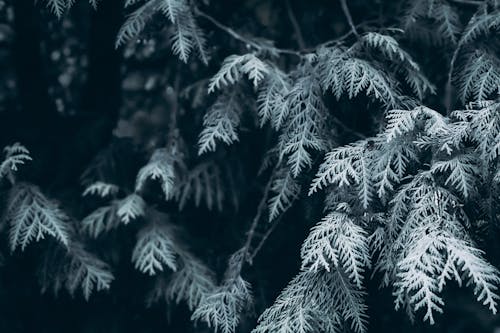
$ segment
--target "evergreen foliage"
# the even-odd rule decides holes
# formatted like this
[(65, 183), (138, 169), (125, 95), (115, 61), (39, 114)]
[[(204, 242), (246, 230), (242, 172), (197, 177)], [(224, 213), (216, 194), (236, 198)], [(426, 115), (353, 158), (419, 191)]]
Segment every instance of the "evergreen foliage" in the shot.
[[(223, 333), (247, 332), (258, 333), (367, 332), (371, 324), (367, 314), (378, 311), (368, 307), (375, 282), (392, 295), (396, 311), (402, 310), (417, 325), (436, 325), (451, 302), (448, 291), (468, 287), (479, 304), (492, 314), (497, 314), (500, 278), (496, 241), (500, 219), (500, 2), (432, 0), (368, 3), (339, 1), (334, 7), (346, 24), (305, 28), (307, 14), (296, 17), (293, 8), (299, 1), (286, 1), (286, 11), (295, 34), (283, 37), (283, 27), (260, 10), (272, 12), (277, 3), (244, 4), (236, 19), (208, 13), (223, 8), (228, 2), (175, 0), (124, 0), (125, 17), (117, 33), (114, 52), (124, 55), (119, 78), (123, 104), (120, 113), (88, 125), (91, 133), (119, 118), (107, 147), (97, 154), (81, 177), (82, 189), (74, 185), (75, 173), (55, 183), (32, 171), (43, 166), (44, 149), (37, 149), (29, 168), (21, 168), (32, 159), (29, 149), (18, 143), (6, 146), (0, 166), (0, 185), (6, 190), (0, 232), (6, 231), (12, 257), (36, 241), (44, 254), (39, 274), (42, 291), (65, 289), (72, 296), (80, 292), (87, 302), (95, 292), (113, 293), (114, 280), (123, 279), (117, 272), (128, 272), (135, 280), (151, 282), (147, 305), (165, 302), (170, 310), (184, 302), (194, 325)], [(42, 2), (64, 24), (73, 0), (46, 0)], [(278, 269), (295, 261), (298, 272), (280, 292), (265, 288), (290, 277)], [(258, 22), (235, 28), (222, 24), (223, 18), (236, 23), (248, 11), (256, 14)], [(67, 149), (47, 178), (63, 172), (72, 156)], [(304, 240), (295, 259), (279, 250), (300, 239)], [(54, 119), (75, 116), (70, 112), (45, 120), (52, 125)], [(81, 60), (81, 67), (98, 60), (93, 57)], [(99, 11), (102, 3), (90, 0), (90, 6)], [(60, 189), (71, 183), (71, 195)], [(36, 146), (36, 140), (25, 134), (26, 141)], [(249, 36), (253, 32), (270, 38)]]
[(67, 223), (68, 218), (63, 211), (58, 208), (56, 204), (45, 197), (36, 186), (21, 183), (12, 188), (9, 195), (7, 208), (4, 217), (5, 221), (10, 223), (9, 239), (11, 251), (13, 251), (19, 246), (23, 251), (29, 243), (33, 241), (38, 241), (48, 236), (53, 237), (67, 247), (69, 243), (70, 232)]

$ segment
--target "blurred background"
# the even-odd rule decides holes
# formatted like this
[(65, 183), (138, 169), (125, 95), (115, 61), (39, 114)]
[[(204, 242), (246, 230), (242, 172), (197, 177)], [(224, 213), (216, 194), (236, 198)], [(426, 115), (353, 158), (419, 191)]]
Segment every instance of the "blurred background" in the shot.
[[(0, 0), (0, 147), (19, 141), (30, 149), (34, 161), (22, 169), (20, 177), (38, 185), (77, 220), (89, 213), (97, 203), (81, 198), (85, 177), (99, 171), (120, 183), (132, 186), (138, 169), (147, 161), (148, 154), (165, 140), (171, 108), (179, 108), (179, 124), (191, 158), (196, 159), (196, 145), (207, 103), (212, 97), (206, 94), (207, 81), (227, 55), (244, 52), (245, 46), (219, 30), (207, 20), (199, 19), (198, 23), (207, 35), (211, 57), (208, 67), (194, 59), (185, 65), (171, 52), (166, 19), (157, 19), (148, 24), (140, 39), (123, 47), (115, 48), (116, 35), (127, 14), (122, 0), (101, 0), (96, 11), (85, 1), (78, 1), (60, 20), (48, 10), (44, 1), (22, 0)], [(192, 324), (187, 306), (147, 302), (154, 280), (133, 269), (130, 259), (137, 229), (134, 225), (91, 243), (90, 249), (111, 265), (115, 278), (110, 291), (94, 294), (87, 303), (79, 294), (72, 297), (63, 291), (55, 296), (49, 289), (42, 293), (40, 277), (50, 273), (51, 265), (42, 267), (42, 254), (52, 245), (50, 240), (32, 245), (24, 252), (9, 253), (4, 225), (0, 226), (0, 332), (144, 333), (163, 332), (211, 332), (208, 327)], [(202, 208), (187, 207), (179, 219), (189, 234), (193, 251), (217, 272), (222, 273), (228, 255), (238, 248), (244, 236), (245, 224), (255, 213), (266, 177), (255, 177), (261, 162), (255, 156), (263, 156), (268, 138), (265, 131), (255, 126), (256, 119), (247, 119), (242, 126), (240, 143), (218, 158), (231, 164), (240, 199), (232, 208), (217, 212)], [(337, 0), (199, 0), (197, 5), (221, 22), (243, 34), (267, 39), (282, 48), (307, 50), (325, 41), (340, 37), (350, 30)], [(246, 314), (237, 332), (249, 332), (255, 325), (256, 319), (300, 269), (299, 247), (310, 229), (322, 216), (321, 198), (313, 197), (299, 201), (282, 218), (245, 275), (252, 284), (256, 303), (253, 311)], [(500, 332), (499, 318), (477, 303), (470, 288), (447, 288), (445, 312), (433, 326), (416, 321), (413, 325), (403, 312), (395, 312), (390, 289), (379, 289), (379, 278), (375, 276), (368, 284), (369, 332), (430, 332), (465, 333)], [(428, 106), (442, 109), (447, 65), (453, 50), (444, 43), (418, 43), (408, 40), (406, 45), (438, 88), (437, 94), (425, 101)], [(354, 21), (362, 31), (369, 31), (371, 27), (397, 26), (405, 2), (388, 0), (350, 0), (349, 4)], [(340, 120), (356, 131), (370, 136), (376, 131), (377, 106), (361, 98), (355, 101), (326, 101), (338, 109)], [(484, 231), (482, 245), (492, 263), (499, 267), (498, 229)], [(467, 18), (475, 7), (456, 1), (461, 14)], [(339, 145), (355, 140), (347, 130), (339, 135)], [(279, 61), (284, 68), (292, 66), (296, 60), (285, 57)], [(160, 208), (169, 212), (169, 203)]]

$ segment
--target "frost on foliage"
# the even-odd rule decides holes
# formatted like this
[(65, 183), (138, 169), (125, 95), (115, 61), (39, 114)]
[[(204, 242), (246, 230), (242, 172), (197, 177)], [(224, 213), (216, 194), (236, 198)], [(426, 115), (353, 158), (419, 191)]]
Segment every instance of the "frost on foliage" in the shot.
[(351, 99), (357, 96), (362, 92), (371, 97), (379, 101), (388, 107), (394, 107), (400, 104), (400, 93), (394, 79), (385, 73), (381, 65), (363, 59), (355, 56), (342, 48), (334, 47), (320, 50), (319, 57), (321, 64), (318, 69), (321, 80), (322, 86), (324, 90), (331, 90), (338, 99), (345, 93)]
[(245, 253), (239, 250), (231, 257), (221, 285), (212, 290), (209, 294), (205, 295), (193, 313), (192, 319), (197, 321), (200, 320), (205, 322), (219, 332), (226, 333), (234, 333), (237, 327), (244, 310), (248, 309), (252, 301), (252, 297), (249, 283), (240, 276), (241, 267)]
[(482, 35), (486, 35), (492, 30), (497, 30), (500, 26), (500, 18), (499, 13), (498, 6), (494, 9), (492, 11), (488, 11), (488, 7), (484, 5), (479, 6), (476, 12), (469, 21), (462, 34), (458, 43), (463, 46), (471, 43), (478, 39)]
[(120, 200), (115, 200), (106, 206), (98, 208), (83, 219), (81, 225), (84, 232), (94, 238), (117, 227), (122, 223), (125, 225), (138, 218), (145, 215), (146, 204), (142, 197), (135, 193), (133, 193)]
[(384, 284), (393, 284), (396, 301), (396, 308), (405, 307), (411, 312), (424, 311), (424, 319), (434, 324), (434, 314), (443, 310), (444, 302), (440, 294), (443, 290), (447, 280), (455, 280), (461, 285), (463, 281), (472, 286), (479, 301), (486, 305), (495, 313), (496, 309), (496, 289), (500, 281), (497, 270), (483, 259), (481, 252), (473, 247), (463, 226), (468, 221), (464, 211), (460, 208), (458, 199), (445, 189), (436, 185), (431, 172), (423, 172), (403, 187), (391, 202), (390, 220), (385, 230), (387, 236), (384, 240), (376, 268), (384, 272)]
[(137, 175), (135, 189), (139, 191), (143, 190), (148, 179), (156, 180), (160, 181), (161, 187), (166, 199), (169, 200), (174, 194), (174, 188), (176, 177), (176, 172), (175, 167), (180, 162), (178, 157), (175, 152), (172, 152), (165, 148), (160, 148), (155, 150), (147, 164), (140, 169)]
[(373, 175), (372, 176), (371, 166), (373, 162), (372, 142), (362, 140), (351, 145), (337, 148), (326, 154), (325, 160), (321, 165), (310, 187), (309, 194), (311, 194), (322, 188), (331, 184), (341, 187), (345, 186), (347, 187), (354, 186), (357, 191), (363, 207), (367, 208), (374, 196)]
[(190, 55), (193, 49), (197, 51), (200, 59), (204, 64), (208, 64), (208, 54), (206, 48), (206, 40), (203, 31), (198, 27), (192, 14), (189, 10), (184, 10), (179, 14), (174, 23), (174, 30), (171, 35), (172, 49), (174, 54), (178, 56), (181, 61), (187, 63)]
[(310, 271), (303, 271), (298, 274), (281, 293), (272, 306), (265, 310), (258, 320), (258, 325), (251, 333), (296, 333), (321, 332), (334, 333), (339, 332), (349, 327), (358, 333), (367, 332), (367, 308), (364, 302), (365, 292), (358, 289), (339, 271), (335, 270), (331, 272), (321, 271), (314, 272)]
[(463, 103), (469, 100), (478, 101), (482, 101), (493, 97), (498, 91), (498, 82), (500, 79), (500, 63), (495, 51), (489, 48), (488, 42), (485, 46), (478, 42), (481, 36), (485, 36), (491, 32), (499, 29), (500, 25), (500, 12), (497, 5), (489, 11), (486, 3), (478, 7), (476, 12), (469, 21), (462, 34), (458, 43), (458, 47), (454, 55), (459, 60), (462, 58), (460, 67), (453, 73), (459, 89), (459, 96)]
[(368, 244), (368, 238), (366, 232), (351, 219), (346, 212), (332, 212), (325, 217), (322, 221), (312, 228), (311, 232), (304, 242), (301, 250), (302, 264), (303, 269), (305, 269), (316, 272), (322, 269), (329, 271), (337, 269), (343, 271), (358, 288), (362, 287), (363, 274), (365, 270), (370, 264), (370, 258)]
[[(46, 3), (47, 8), (60, 19), (64, 15), (66, 11), (72, 7), (75, 2), (75, 0), (44, 0)], [(88, 0), (88, 3), (95, 9), (97, 9), (97, 5), (100, 0)]]
[(69, 254), (71, 258), (66, 279), (66, 287), (72, 296), (78, 289), (81, 289), (86, 300), (88, 300), (91, 294), (95, 291), (108, 290), (114, 278), (107, 264), (106, 264), (90, 253), (84, 250), (82, 246), (76, 243), (73, 243)]
[(402, 49), (397, 41), (391, 36), (373, 32), (369, 32), (362, 37), (362, 43), (369, 48), (377, 50), (387, 59), (391, 61), (396, 67), (396, 69), (402, 73), (406, 82), (407, 82), (419, 99), (423, 99), (427, 93), (435, 93), (436, 89), (433, 84), (429, 81), (421, 71), (418, 65), (406, 51)]
[(268, 65), (253, 54), (249, 54), (242, 55), (231, 55), (225, 59), (220, 70), (211, 78), (208, 89), (209, 93), (222, 88), (222, 87), (232, 85), (239, 81), (242, 75), (247, 75), (248, 79), (252, 82), (254, 87), (257, 87), (259, 84), (269, 72)]
[(471, 154), (466, 155), (458, 155), (448, 160), (441, 161), (437, 161), (431, 166), (431, 171), (435, 173), (442, 173), (449, 174), (445, 181), (445, 185), (450, 185), (457, 189), (462, 194), (464, 198), (468, 198), (475, 190), (476, 186), (475, 185), (477, 176), (480, 172), (475, 162), (477, 157)]
[(215, 275), (213, 271), (197, 258), (179, 244), (176, 248), (178, 259), (178, 270), (172, 272), (167, 276), (158, 275), (156, 279), (155, 285), (148, 298), (149, 304), (163, 300), (168, 303), (173, 302), (177, 304), (182, 301), (186, 302), (190, 310), (194, 310), (205, 296), (212, 292), (216, 288)]
[(198, 259), (184, 251), (179, 253), (182, 263), (180, 269), (170, 275), (168, 282), (165, 288), (165, 294), (167, 301), (173, 301), (178, 303), (182, 300), (186, 302), (190, 310), (194, 310), (205, 296), (211, 293), (216, 287), (214, 273)]
[[(361, 272), (369, 265), (361, 260), (369, 257), (369, 248), (378, 254), (375, 269), (383, 273), (382, 285), (394, 287), (396, 308), (403, 308), (413, 317), (416, 312), (422, 312), (424, 320), (434, 324), (435, 314), (443, 311), (444, 301), (441, 295), (448, 280), (471, 286), (478, 300), (495, 313), (497, 305), (497, 290), (500, 280), (498, 271), (484, 260), (481, 251), (475, 248), (467, 233), (470, 222), (460, 198), (468, 199), (477, 195), (477, 185), (491, 176), (500, 153), (500, 129), (499, 102), (490, 101), (470, 104), (468, 109), (454, 112), (448, 118), (427, 107), (417, 107), (411, 110), (393, 110), (387, 113), (387, 127), (377, 136), (335, 149), (327, 154), (310, 189), (311, 193), (326, 186), (335, 186), (328, 196), (327, 209), (335, 211), (313, 228), (302, 249), (303, 267), (315, 272), (328, 269), (339, 271), (349, 277), (354, 287), (361, 288)], [(348, 198), (349, 190), (357, 192), (364, 209), (377, 207), (375, 195), (389, 206), (389, 212), (371, 215), (381, 224), (369, 239), (359, 223), (345, 209), (339, 210), (335, 205)], [(424, 153), (432, 156), (430, 163), (420, 164), (419, 159)], [(338, 240), (343, 238), (346, 229), (354, 236), (341, 245)], [(348, 251), (353, 255), (343, 257), (342, 251)], [(341, 258), (353, 258), (349, 264)]]
[(459, 83), (459, 93), (461, 101), (464, 103), (471, 100), (476, 101), (483, 101), (497, 94), (499, 90), (500, 74), (500, 61), (495, 55), (490, 52), (484, 51), (476, 48), (474, 51), (467, 55), (462, 66), (458, 72), (457, 80)]
[(103, 198), (117, 194), (120, 188), (116, 185), (107, 183), (100, 181), (96, 181), (98, 182), (93, 183), (86, 187), (86, 188), (83, 193), (83, 196), (92, 195), (96, 195), (102, 198)]
[(22, 183), (11, 189), (5, 214), (4, 219), (10, 223), (9, 238), (10, 248), (12, 252), (19, 246), (23, 251), (29, 243), (33, 241), (39, 241), (47, 236), (51, 236), (60, 242), (65, 246), (69, 245), (70, 228), (68, 224), (68, 217), (63, 211), (59, 209), (56, 203), (46, 198), (36, 186)]
[(475, 104), (471, 104), (469, 110), (456, 111), (451, 115), (464, 123), (466, 135), (462, 136), (463, 139), (472, 139), (476, 145), (475, 150), (480, 157), (478, 162), (482, 164), (487, 164), (493, 161), (500, 156), (500, 102), (488, 102), (480, 105)]
[(101, 207), (97, 209), (84, 218), (81, 223), (81, 227), (84, 232), (91, 237), (96, 238), (103, 233), (115, 228), (119, 224), (119, 220), (116, 217), (116, 206), (112, 204), (107, 206)]
[(378, 196), (384, 203), (388, 200), (390, 195), (401, 182), (406, 175), (411, 162), (418, 160), (418, 150), (416, 146), (412, 141), (402, 137), (400, 137), (387, 143), (385, 136), (380, 136), (378, 144), (379, 154), (378, 158), (374, 162), (374, 173), (375, 187)]
[(387, 126), (383, 134), (384, 134), (387, 143), (389, 143), (393, 140), (410, 135), (416, 131), (421, 131), (425, 133), (427, 137), (438, 138), (438, 137), (450, 135), (450, 125), (449, 120), (434, 110), (422, 106), (418, 106), (411, 110), (393, 110), (389, 111), (386, 117), (387, 119)]
[[(147, 0), (133, 11), (127, 18), (120, 29), (117, 36), (115, 46), (118, 47), (131, 40), (138, 38), (145, 28), (148, 23), (153, 19), (156, 14), (161, 14), (169, 20), (172, 25), (171, 41), (173, 53), (178, 56), (181, 61), (187, 63), (189, 57), (193, 50), (196, 50), (201, 61), (206, 64), (208, 63), (208, 56), (206, 48), (206, 40), (203, 32), (197, 25), (190, 7), (185, 0)], [(136, 4), (136, 1), (129, 1), (125, 3), (125, 7), (129, 7)]]
[(215, 152), (217, 141), (221, 141), (226, 144), (229, 145), (238, 140), (237, 128), (240, 122), (240, 117), (241, 107), (236, 92), (221, 94), (209, 109), (205, 115), (203, 121), (203, 129), (199, 136), (198, 147), (198, 152), (200, 155), (208, 152)]
[(120, 29), (117, 36), (115, 47), (119, 47), (127, 42), (136, 38), (141, 34), (145, 27), (147, 22), (151, 19), (156, 12), (158, 3), (161, 1), (159, 0), (152, 0), (146, 2), (130, 14), (128, 16), (126, 20)]
[(385, 136), (388, 143), (400, 136), (402, 136), (414, 130), (416, 127), (417, 120), (419, 113), (418, 109), (416, 110), (392, 110), (386, 115), (387, 121), (387, 127), (385, 131)]
[[(345, 94), (351, 99), (362, 93), (382, 103), (388, 108), (398, 107), (406, 103), (397, 82), (395, 74), (400, 74), (420, 100), (428, 93), (435, 93), (435, 86), (427, 79), (409, 53), (402, 49), (396, 39), (391, 36), (375, 32), (370, 32), (362, 36), (360, 40), (348, 49), (342, 46), (323, 48), (318, 51), (319, 63), (317, 67), (321, 80), (321, 84), (324, 90), (331, 90), (338, 100)], [(395, 69), (390, 71), (385, 68), (390, 66)]]
[(121, 200), (117, 204), (117, 209), (116, 214), (122, 223), (127, 224), (132, 221), (145, 214), (146, 204), (140, 195), (133, 193)]
[(397, 60), (401, 62), (406, 63), (414, 69), (418, 71), (419, 67), (417, 64), (406, 51), (402, 49), (397, 41), (391, 36), (382, 34), (375, 32), (369, 32), (362, 37), (362, 42), (369, 47), (378, 50), (384, 54), (388, 59), (393, 60)]
[(250, 284), (240, 277), (230, 281), (225, 281), (223, 285), (217, 287), (210, 293), (203, 298), (193, 313), (192, 319), (204, 321), (211, 327), (220, 332), (225, 333), (234, 333), (238, 325), (240, 316), (247, 307), (251, 299)]
[(142, 229), (137, 236), (137, 241), (133, 251), (132, 258), (135, 268), (144, 273), (151, 275), (155, 275), (164, 270), (165, 266), (173, 271), (177, 271), (177, 259), (176, 246), (172, 229), (167, 224), (160, 224), (160, 222), (154, 222)]
[(233, 176), (230, 167), (220, 166), (213, 162), (205, 162), (198, 165), (187, 173), (178, 183), (176, 187), (175, 197), (179, 205), (179, 209), (183, 210), (190, 199), (194, 200), (195, 206), (199, 207), (203, 202), (210, 211), (214, 206), (217, 210), (222, 211), (224, 202), (235, 197), (236, 197), (234, 185), (231, 181)]
[(39, 276), (43, 293), (50, 288), (57, 295), (61, 289), (65, 288), (73, 297), (79, 289), (87, 301), (95, 291), (107, 290), (114, 279), (113, 275), (110, 270), (109, 266), (92, 254), (86, 251), (82, 245), (76, 241), (72, 241), (68, 250), (60, 247), (53, 247), (45, 254), (40, 269)]
[(13, 184), (14, 180), (14, 172), (18, 170), (18, 167), (28, 161), (31, 161), (30, 153), (25, 147), (18, 143), (14, 143), (13, 145), (7, 146), (4, 149), (5, 159), (0, 164), (0, 179), (7, 177)]
[(305, 66), (301, 71), (305, 76), (298, 78), (287, 97), (287, 113), (284, 117), (284, 121), (281, 127), (281, 133), (279, 139), (280, 160), (287, 156), (287, 162), (293, 176), (296, 177), (305, 169), (312, 165), (312, 160), (311, 151), (324, 151), (326, 148), (326, 143), (323, 137), (324, 128), (326, 120), (326, 109), (323, 103), (321, 89), (319, 82), (315, 75), (309, 72), (313, 70), (308, 66)]
[(398, 272), (395, 284), (396, 308), (402, 305), (406, 295), (414, 311), (425, 310), (424, 319), (433, 324), (435, 311), (441, 313), (444, 302), (439, 294), (443, 289), (447, 280), (456, 280), (460, 286), (464, 282), (468, 285), (472, 285), (474, 293), (477, 297), (477, 300), (487, 306), (495, 314), (498, 297), (496, 293), (500, 279), (497, 270), (483, 259), (481, 251), (473, 247), (465, 240), (460, 239), (449, 232), (420, 227), (416, 229), (410, 236), (412, 240), (411, 246), (406, 257), (398, 262)]
[(301, 186), (293, 177), (291, 173), (286, 170), (280, 172), (274, 180), (271, 186), (271, 191), (272, 195), (268, 201), (269, 217), (269, 221), (276, 219), (279, 215), (286, 211), (292, 204), (292, 203), (298, 196), (300, 194)]
[(278, 69), (272, 68), (268, 77), (259, 89), (257, 101), (258, 107), (258, 113), (260, 121), (260, 125), (263, 126), (268, 120), (275, 129), (279, 129), (282, 125), (288, 113), (287, 96), (291, 88), (290, 78), (284, 73)]
[[(408, 5), (407, 12), (403, 19), (403, 28), (410, 36), (419, 37), (430, 42), (439, 43), (446, 42), (450, 44), (457, 44), (459, 39), (462, 28), (458, 13), (455, 8), (451, 6), (444, 0), (424, 0), (422, 1), (407, 1)], [(425, 23), (431, 18), (433, 24), (428, 28)]]

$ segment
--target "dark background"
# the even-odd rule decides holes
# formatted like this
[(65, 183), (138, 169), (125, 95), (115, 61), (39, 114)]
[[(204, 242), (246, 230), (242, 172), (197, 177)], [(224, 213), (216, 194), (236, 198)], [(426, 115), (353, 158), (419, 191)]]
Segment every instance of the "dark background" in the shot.
[[(183, 65), (170, 51), (161, 18), (150, 24), (140, 42), (118, 49), (114, 48), (116, 34), (125, 17), (122, 0), (101, 0), (96, 12), (84, 1), (79, 1), (61, 21), (45, 9), (43, 1), (13, 0), (1, 2), (0, 50), (0, 147), (19, 141), (31, 150), (33, 161), (21, 170), (20, 178), (37, 184), (51, 197), (60, 201), (65, 209), (78, 221), (95, 207), (95, 203), (82, 199), (81, 175), (99, 154), (106, 156), (106, 174), (124, 184), (133, 183), (136, 172), (145, 162), (151, 147), (156, 144), (165, 125), (148, 119), (149, 112), (168, 113), (170, 105), (163, 92), (178, 80), (181, 87), (209, 77), (217, 70), (223, 58), (229, 54), (244, 52), (245, 47), (200, 18), (199, 23), (207, 34), (213, 59), (207, 67), (195, 61)], [(87, 303), (79, 294), (71, 298), (66, 292), (41, 294), (38, 273), (41, 255), (52, 245), (50, 240), (31, 245), (25, 252), (9, 253), (5, 226), (1, 227), (0, 251), (3, 255), (0, 270), (0, 332), (209, 332), (203, 325), (193, 326), (187, 306), (146, 305), (146, 297), (152, 286), (152, 279), (133, 269), (130, 258), (138, 226), (132, 225), (89, 245), (93, 251), (112, 264), (115, 279), (109, 292), (95, 293)], [(338, 1), (322, 0), (258, 1), (212, 0), (209, 5), (200, 3), (204, 9), (225, 24), (241, 32), (270, 39), (283, 48), (309, 48), (327, 40), (341, 36), (349, 30)], [(179, 218), (189, 234), (191, 245), (199, 256), (219, 273), (223, 271), (227, 256), (241, 245), (249, 222), (255, 213), (266, 178), (256, 176), (266, 145), (266, 132), (252, 127), (250, 120), (248, 130), (243, 126), (240, 143), (229, 149), (226, 155), (241, 167), (241, 176), (238, 184), (241, 189), (240, 207), (219, 213), (189, 206)], [(252, 284), (256, 301), (255, 310), (244, 319), (239, 331), (246, 332), (255, 326), (256, 318), (273, 300), (300, 268), (299, 248), (310, 227), (321, 218), (321, 197), (302, 198), (283, 218), (251, 266), (245, 268), (244, 275)], [(377, 276), (368, 284), (369, 332), (493, 332), (499, 320), (474, 300), (471, 290), (448, 288), (445, 315), (439, 316), (437, 325), (411, 324), (404, 313), (394, 311), (391, 290), (379, 288)], [(441, 108), (446, 71), (442, 71), (449, 60), (450, 50), (445, 46), (424, 46), (407, 44), (438, 88), (438, 94), (425, 101), (430, 107)], [(368, 22), (375, 26), (396, 26), (403, 1), (362, 1), (349, 1), (355, 23)], [(328, 105), (342, 110), (340, 119), (351, 128), (367, 135), (373, 134), (377, 106), (360, 99), (355, 101), (327, 101)], [(186, 112), (179, 123), (188, 145), (195, 147), (204, 109), (191, 110), (188, 101), (183, 101)], [(287, 5), (291, 8), (302, 30), (303, 46), (294, 33)], [(490, 261), (498, 264), (496, 242), (486, 242)], [(341, 144), (355, 141), (354, 137), (346, 132), (338, 138)], [(295, 60), (284, 56), (283, 67), (292, 66)], [(459, 7), (464, 16), (469, 15), (471, 8), (467, 5)], [(166, 212), (175, 211), (168, 203), (159, 206)], [(497, 238), (498, 230), (489, 233), (491, 241)], [(117, 130), (120, 119), (128, 130)], [(147, 111), (136, 115), (138, 109)]]

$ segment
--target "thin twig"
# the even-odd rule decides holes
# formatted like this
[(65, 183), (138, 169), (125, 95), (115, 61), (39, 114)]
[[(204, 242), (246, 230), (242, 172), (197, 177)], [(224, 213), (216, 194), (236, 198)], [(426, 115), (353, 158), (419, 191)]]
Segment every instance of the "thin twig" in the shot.
[(306, 48), (306, 46), (304, 38), (301, 30), (295, 15), (293, 11), (289, 0), (286, 0), (287, 13), (294, 29), (298, 45), (300, 49), (301, 50), (307, 49)]
[(350, 13), (349, 9), (347, 5), (346, 0), (340, 0), (341, 6), (345, 16), (352, 31), (358, 38), (359, 36), (359, 35), (353, 22), (352, 17)]
[(282, 216), (281, 216), (275, 220), (271, 226), (266, 232), (263, 236), (258, 244), (253, 251), (247, 258), (247, 262), (251, 265), (253, 264), (253, 261), (256, 256), (263, 246), (266, 241), (282, 219)]
[(262, 214), (265, 210), (267, 201), (274, 175), (274, 171), (273, 171), (264, 191), (263, 195), (259, 203), (255, 217), (254, 217), (250, 228), (247, 233), (247, 238), (245, 243), (243, 247), (244, 254), (246, 260), (248, 257), (249, 251), (256, 229), (261, 218)]
[(271, 185), (276, 171), (278, 166), (278, 163), (274, 168), (264, 190), (263, 195), (258, 205), (256, 214), (253, 219), (250, 227), (247, 233), (247, 237), (245, 242), (243, 246), (240, 250), (243, 256), (242, 259), (238, 263), (238, 265), (235, 271), (235, 274), (240, 274), (242, 270), (244, 263), (248, 262), (250, 247), (256, 231), (258, 224), (265, 209), (269, 193), (271, 189)]
[[(322, 47), (326, 47), (333, 44), (339, 44), (346, 39), (351, 36), (355, 32), (352, 30), (350, 30), (343, 35), (335, 39), (327, 41), (305, 50), (307, 52), (312, 52), (317, 49)], [(368, 25), (377, 21), (378, 20), (370, 20), (357, 25), (356, 27), (357, 29)], [(388, 29), (390, 28), (385, 28)]]
[(231, 28), (223, 24), (211, 16), (205, 13), (198, 8), (194, 7), (195, 14), (206, 19), (220, 29), (227, 33), (235, 39), (240, 41), (251, 47), (255, 48), (258, 51), (262, 51), (264, 50), (277, 52), (278, 53), (294, 55), (301, 57), (302, 56), (301, 52), (293, 50), (277, 48), (275, 47), (271, 47), (264, 45), (258, 43), (250, 39), (245, 37), (237, 32)]
[(450, 62), (450, 68), (448, 73), (446, 86), (445, 89), (445, 103), (447, 114), (451, 113), (452, 103), (452, 78), (455, 66), (456, 61), (458, 57), (459, 51), (461, 47), (460, 42), (453, 54), (452, 58)]

